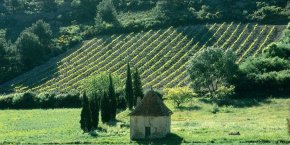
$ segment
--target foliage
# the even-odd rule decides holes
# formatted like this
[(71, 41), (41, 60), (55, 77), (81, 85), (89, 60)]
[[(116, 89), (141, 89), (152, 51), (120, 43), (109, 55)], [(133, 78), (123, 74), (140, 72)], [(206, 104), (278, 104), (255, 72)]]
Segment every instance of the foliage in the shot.
[(90, 105), (88, 97), (87, 98), (85, 91), (82, 96), (82, 108), (80, 117), (80, 121), (81, 129), (85, 132), (90, 132), (92, 129), (92, 115), (91, 117), (92, 113), (90, 107)]
[(109, 104), (110, 108), (110, 119), (112, 120), (116, 120), (117, 108), (117, 97), (115, 91), (114, 83), (113, 82), (112, 76), (110, 73), (109, 78), (109, 82), (108, 95), (110, 99), (110, 104), (109, 102), (110, 106)]
[(81, 105), (80, 94), (76, 92), (70, 92), (66, 94), (50, 93), (46, 92), (38, 94), (31, 92), (27, 92), (23, 93), (19, 93), (11, 94), (3, 96), (0, 97), (0, 109), (6, 109), (10, 108), (17, 109), (25, 109), (44, 108), (44, 109), (51, 108), (77, 108), (81, 107)]
[[(264, 54), (264, 56), (269, 57), (277, 57), (290, 60), (290, 44), (276, 43), (271, 43), (270, 45), (265, 48), (263, 52)], [(290, 39), (290, 36), (289, 37)]]
[(113, 0), (103, 0), (98, 4), (97, 8), (96, 17), (95, 22), (96, 20), (96, 29), (97, 27), (98, 31), (103, 31), (101, 30), (111, 28), (118, 27), (120, 26), (119, 22), (117, 18), (117, 13), (113, 2), (111, 1)]
[(39, 20), (34, 23), (33, 23), (31, 27), (27, 28), (26, 31), (28, 31), (34, 34), (38, 37), (40, 42), (43, 47), (45, 54), (50, 54), (53, 50), (54, 45), (52, 40), (53, 36), (52, 29), (51, 31), (51, 26), (47, 23), (42, 20)]
[(127, 67), (127, 75), (125, 89), (125, 93), (127, 104), (127, 106), (131, 111), (134, 105), (134, 97), (133, 90), (132, 79), (130, 67), (130, 65), (128, 62)]
[(16, 46), (21, 55), (21, 61), (25, 67), (26, 68), (31, 68), (36, 65), (38, 65), (43, 62), (44, 54), (45, 56), (44, 50), (39, 40), (38, 36), (32, 33), (24, 31), (23, 34), (22, 32), (16, 42)]
[(272, 43), (263, 50), (263, 55), (253, 58), (249, 58), (244, 62), (240, 65), (239, 69), (240, 73), (240, 77), (236, 81), (237, 88), (241, 93), (245, 90), (249, 91), (250, 90), (255, 91), (260, 90), (264, 91), (266, 90), (273, 91), (278, 89), (281, 90), (288, 90), (290, 82), (290, 75), (289, 71), (290, 67), (290, 45), (287, 41), (290, 37), (288, 33), (288, 27), (285, 31), (283, 36), (279, 42)]
[(238, 67), (234, 60), (236, 60), (235, 56), (231, 50), (224, 52), (221, 48), (210, 47), (208, 48), (200, 51), (195, 54), (194, 55), (190, 61), (189, 68), (188, 72), (192, 81), (193, 85), (192, 87), (197, 91), (205, 90), (210, 93), (211, 97), (212, 96), (217, 92), (218, 88), (222, 86), (226, 86), (230, 85), (231, 81), (235, 77)]
[[(91, 76), (83, 80), (82, 84), (82, 88), (87, 92), (89, 96), (95, 93), (95, 94), (99, 96), (103, 96), (103, 93), (106, 92), (108, 93), (109, 83), (110, 85), (110, 79), (108, 73), (104, 72), (97, 75)], [(116, 90), (120, 90), (122, 88), (121, 81), (118, 75), (112, 75), (112, 79), (114, 83)]]
[(61, 27), (60, 30), (60, 35), (57, 40), (57, 44), (62, 47), (69, 47), (73, 46), (78, 43), (80, 43), (83, 39), (81, 35), (80, 36), (81, 30), (80, 26), (76, 25), (70, 25), (72, 26), (65, 27)]
[(104, 93), (104, 94), (102, 98), (101, 99), (101, 119), (103, 123), (106, 123), (110, 121), (111, 117), (111, 111), (110, 106), (111, 108), (110, 103), (110, 102), (108, 94), (105, 92)]
[(136, 68), (134, 73), (133, 74), (133, 85), (134, 101), (134, 105), (135, 107), (137, 103), (137, 99), (139, 96), (141, 100), (143, 99), (144, 95), (142, 87), (141, 79), (137, 68)]
[(0, 39), (1, 46), (0, 49), (2, 55), (3, 53), (2, 59), (0, 65), (1, 73), (3, 77), (0, 77), (0, 81), (4, 81), (16, 76), (18, 74), (22, 72), (32, 68), (37, 65), (38, 65), (47, 60), (51, 55), (54, 50), (54, 45), (52, 41), (52, 31), (49, 24), (41, 20), (37, 21), (32, 26), (25, 29), (21, 33), (14, 44), (10, 41), (6, 41), (6, 31), (2, 32)]
[(96, 15), (96, 8), (98, 4), (101, 1), (99, 0), (75, 0), (71, 3), (77, 3), (75, 7), (76, 7), (76, 11), (75, 13), (78, 17), (78, 19), (84, 21), (93, 20)]
[(37, 106), (38, 104), (36, 103), (35, 96), (37, 96), (33, 93), (27, 92), (23, 94), (17, 94), (13, 97), (12, 101), (12, 105), (16, 108), (21, 108), (25, 109), (38, 107)]
[(181, 105), (187, 102), (197, 95), (189, 88), (187, 87), (177, 87), (175, 88), (167, 88), (164, 90), (165, 94), (165, 98), (167, 98), (173, 101), (175, 105), (175, 107), (179, 108), (180, 106)]
[(91, 113), (92, 121), (92, 128), (93, 130), (98, 128), (99, 120), (99, 116), (100, 104), (100, 100), (99, 102), (100, 98), (96, 95), (94, 95), (91, 97), (90, 104)]
[(289, 60), (281, 59), (283, 58), (275, 57), (271, 58), (261, 56), (263, 57), (250, 58), (240, 65), (240, 76), (236, 83), (237, 89), (241, 91), (246, 90), (262, 90), (285, 89), (289, 87), (290, 81), (290, 75), (289, 71), (290, 65)]

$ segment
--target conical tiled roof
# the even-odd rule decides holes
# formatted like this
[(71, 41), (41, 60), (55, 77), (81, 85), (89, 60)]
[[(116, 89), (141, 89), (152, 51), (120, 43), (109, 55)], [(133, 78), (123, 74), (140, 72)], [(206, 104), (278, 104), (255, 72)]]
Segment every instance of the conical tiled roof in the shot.
[(135, 109), (135, 110), (130, 113), (130, 116), (169, 116), (173, 113), (172, 112), (163, 102), (157, 94), (153, 91), (149, 91), (145, 96), (138, 106)]

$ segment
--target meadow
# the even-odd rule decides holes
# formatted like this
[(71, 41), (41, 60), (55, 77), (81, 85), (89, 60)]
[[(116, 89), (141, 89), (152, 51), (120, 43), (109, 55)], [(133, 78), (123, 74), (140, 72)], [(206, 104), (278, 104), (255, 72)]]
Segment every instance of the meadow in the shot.
[(36, 92), (43, 92), (58, 91), (67, 92), (74, 89), (79, 90), (81, 85), (81, 81), (87, 77), (102, 72), (110, 72), (119, 75), (125, 81), (126, 64), (130, 61), (131, 66), (139, 70), (142, 80), (144, 88), (168, 88), (189, 85), (190, 80), (188, 76), (186, 67), (190, 58), (197, 52), (211, 46), (220, 47), (224, 49), (231, 49), (237, 54), (238, 58), (237, 63), (244, 61), (249, 56), (256, 56), (260, 55), (265, 47), (270, 43), (277, 40), (281, 35), (282, 31), (286, 27), (283, 25), (263, 25), (252, 23), (225, 23), (201, 24), (176, 27), (138, 32), (119, 34), (98, 36), (77, 47), (67, 52), (52, 59), (48, 62), (40, 66), (36, 67), (32, 70), (0, 86), (0, 92), (6, 92), (9, 90), (15, 92), (24, 92), (28, 90)]
[[(286, 119), (289, 115), (289, 107), (290, 99), (286, 98), (271, 98), (267, 99), (245, 99), (237, 100), (230, 106), (217, 107), (211, 103), (206, 99), (195, 99), (189, 102), (179, 109), (175, 109), (170, 101), (165, 101), (168, 106), (173, 110), (171, 131), (172, 133), (167, 138), (160, 140), (154, 140), (143, 142), (130, 141), (129, 136), (129, 120), (128, 111), (121, 112), (117, 115), (118, 123), (109, 125), (101, 124), (99, 129), (94, 137), (87, 134), (83, 134), (79, 124), (80, 116), (80, 109), (54, 109), (42, 110), (38, 109), (30, 110), (0, 110), (0, 143), (11, 143), (16, 144), (39, 143), (62, 144), (90, 143), (99, 144), (119, 144), (138, 143), (167, 144), (206, 143), (228, 143), (232, 144), (245, 143), (249, 144), (254, 143), (263, 144), (267, 143), (271, 144), (286, 143), (290, 143), (290, 139), (287, 130), (287, 123)], [(233, 132), (239, 132), (241, 135), (228, 135)]]

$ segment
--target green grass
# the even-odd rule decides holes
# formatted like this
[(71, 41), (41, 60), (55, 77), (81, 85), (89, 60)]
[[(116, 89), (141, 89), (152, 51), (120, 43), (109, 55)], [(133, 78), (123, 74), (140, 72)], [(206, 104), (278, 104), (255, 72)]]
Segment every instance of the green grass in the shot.
[[(176, 143), (234, 143), (232, 144), (241, 143), (290, 143), (290, 138), (287, 132), (287, 124), (286, 119), (289, 114), (289, 107), (290, 99), (270, 99), (256, 102), (247, 107), (238, 108), (234, 106), (222, 107), (218, 107), (219, 113), (212, 113), (213, 105), (199, 100), (195, 100), (187, 104), (181, 109), (174, 109), (171, 102), (166, 101), (167, 105), (174, 111), (172, 118), (172, 135), (166, 139), (157, 141), (152, 141), (151, 143)], [(79, 127), (79, 119), (80, 109), (67, 109), (37, 110), (0, 110), (0, 144), (3, 143), (88, 143), (111, 144), (126, 144), (130, 143), (129, 136), (129, 127), (120, 128), (120, 124), (129, 124), (128, 110), (118, 114), (118, 120), (121, 120), (114, 126), (110, 126), (101, 124), (102, 131), (98, 131), (96, 138), (87, 134), (83, 134)], [(237, 136), (227, 135), (231, 132), (236, 132), (239, 131), (241, 135)]]

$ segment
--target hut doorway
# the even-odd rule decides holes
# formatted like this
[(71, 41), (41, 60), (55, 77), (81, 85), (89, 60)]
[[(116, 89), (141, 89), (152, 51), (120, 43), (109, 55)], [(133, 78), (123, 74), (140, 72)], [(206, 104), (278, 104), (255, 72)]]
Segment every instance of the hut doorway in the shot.
[(148, 139), (150, 137), (151, 133), (151, 128), (149, 127), (145, 127), (145, 138)]

